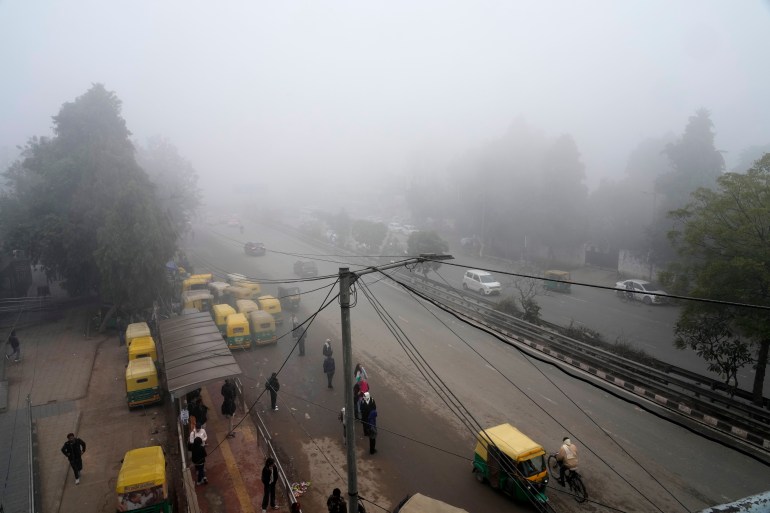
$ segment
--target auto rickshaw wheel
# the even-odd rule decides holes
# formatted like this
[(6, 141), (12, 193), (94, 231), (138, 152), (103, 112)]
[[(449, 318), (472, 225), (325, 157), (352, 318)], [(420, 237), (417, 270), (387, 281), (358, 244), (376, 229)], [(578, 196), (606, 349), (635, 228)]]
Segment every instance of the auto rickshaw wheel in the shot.
[(474, 476), (475, 474), (476, 479), (479, 483), (483, 483), (485, 482), (485, 478), (478, 468), (474, 467), (473, 470)]
[(650, 297), (649, 296), (645, 296), (643, 299), (643, 303), (648, 306), (652, 304), (652, 301)]

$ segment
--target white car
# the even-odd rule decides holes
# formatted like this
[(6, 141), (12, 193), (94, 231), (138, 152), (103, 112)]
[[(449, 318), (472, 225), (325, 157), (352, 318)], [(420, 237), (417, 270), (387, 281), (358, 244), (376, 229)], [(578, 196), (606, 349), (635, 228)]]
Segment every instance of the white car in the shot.
[(657, 294), (668, 294), (660, 288), (657, 284), (648, 281), (637, 279), (630, 279), (617, 282), (615, 286), (618, 297), (629, 297), (634, 300), (641, 301), (645, 304), (649, 305), (654, 304), (663, 304), (667, 302), (667, 298)]
[(467, 271), (464, 276), (462, 285), (464, 290), (471, 290), (484, 295), (500, 294), (501, 290), (501, 284), (488, 272), (482, 270), (472, 269)]

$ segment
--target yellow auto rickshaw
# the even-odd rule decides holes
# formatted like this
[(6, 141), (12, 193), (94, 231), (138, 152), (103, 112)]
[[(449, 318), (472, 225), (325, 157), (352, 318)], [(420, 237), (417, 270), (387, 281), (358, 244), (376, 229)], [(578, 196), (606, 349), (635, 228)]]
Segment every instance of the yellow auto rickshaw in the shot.
[(248, 313), (252, 339), (257, 346), (271, 344), (277, 342), (275, 323), (273, 316), (265, 311), (259, 310)]
[(129, 361), (144, 357), (148, 357), (152, 359), (152, 361), (157, 363), (158, 359), (156, 345), (154, 339), (150, 336), (144, 336), (142, 337), (134, 338), (128, 346), (128, 359)]
[(161, 402), (161, 394), (156, 365), (150, 357), (139, 357), (128, 362), (125, 373), (125, 379), (127, 403), (129, 408)]
[(212, 307), (211, 314), (214, 321), (217, 326), (222, 334), (226, 336), (227, 324), (226, 320), (228, 316), (236, 313), (235, 309), (227, 304), (217, 304)]
[(234, 274), (228, 274), (227, 277), (228, 283), (232, 286), (243, 287), (252, 290), (254, 294), (258, 296), (261, 292), (261, 286), (257, 281), (240, 274), (232, 273)]
[(231, 286), (227, 283), (219, 281), (209, 282), (208, 287), (209, 291), (214, 298), (214, 304), (220, 304), (226, 302), (226, 291)]
[(130, 345), (133, 339), (141, 337), (147, 337), (151, 336), (151, 332), (149, 327), (146, 322), (140, 322), (138, 323), (133, 323), (128, 325), (126, 329), (126, 335), (125, 337), (127, 346), (131, 346)]
[(206, 290), (189, 290), (181, 293), (181, 297), (182, 309), (195, 309), (199, 312), (208, 312), (213, 304), (214, 297)]
[(569, 272), (557, 270), (548, 270), (544, 272), (544, 281), (543, 286), (545, 290), (566, 293), (571, 293), (571, 284), (568, 282), (572, 280)]
[(259, 309), (267, 312), (271, 314), (274, 319), (276, 324), (280, 325), (283, 321), (283, 317), (280, 300), (271, 295), (263, 295), (258, 298)]
[(260, 308), (258, 304), (255, 301), (247, 299), (240, 299), (236, 301), (235, 309), (236, 307), (237, 312), (242, 314), (247, 315), (251, 312), (259, 310)]
[(493, 488), (497, 488), (519, 501), (545, 503), (549, 500), (545, 493), (548, 480), (548, 475), (544, 448), (510, 424), (506, 423), (479, 432), (474, 456), (473, 471), (480, 482), (488, 482)]
[(243, 300), (245, 299), (257, 301), (259, 294), (248, 288), (237, 286), (230, 286), (225, 293), (225, 302), (229, 304), (235, 308), (237, 300)]
[(163, 451), (159, 445), (126, 451), (116, 484), (117, 504), (116, 512), (134, 511), (145, 513), (171, 513), (172, 509), (169, 497), (166, 470), (166, 463)]
[(250, 349), (252, 346), (252, 340), (249, 323), (245, 315), (240, 313), (236, 313), (228, 316), (226, 320), (226, 339), (228, 347), (232, 349)]
[(208, 290), (208, 285), (213, 279), (213, 274), (194, 274), (182, 281), (182, 292), (192, 290)]

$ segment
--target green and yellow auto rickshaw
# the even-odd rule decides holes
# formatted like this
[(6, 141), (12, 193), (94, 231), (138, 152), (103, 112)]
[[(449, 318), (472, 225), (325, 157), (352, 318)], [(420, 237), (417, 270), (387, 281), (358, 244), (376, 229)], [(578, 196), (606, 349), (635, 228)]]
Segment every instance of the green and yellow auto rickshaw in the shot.
[(236, 304), (238, 300), (251, 300), (256, 301), (260, 295), (254, 292), (253, 290), (245, 287), (235, 286), (230, 286), (225, 293), (225, 302), (231, 306), (237, 308)]
[(478, 434), (474, 457), (473, 471), (480, 482), (486, 482), (517, 500), (536, 503), (545, 503), (549, 500), (545, 493), (548, 480), (545, 451), (541, 446), (510, 424), (506, 423), (501, 425), (483, 430)]
[(226, 320), (226, 339), (228, 347), (232, 349), (250, 349), (252, 346), (252, 339), (250, 331), (250, 326), (248, 321), (246, 315), (240, 313), (236, 313), (228, 316)]
[(151, 330), (146, 322), (141, 322), (137, 323), (133, 323), (128, 325), (126, 329), (126, 335), (125, 337), (127, 346), (130, 346), (133, 339), (141, 337), (147, 337), (151, 336)]
[(260, 310), (250, 312), (248, 315), (251, 331), (252, 340), (256, 346), (272, 344), (277, 342), (275, 323), (273, 316), (265, 311)]
[(199, 312), (205, 312), (209, 311), (214, 301), (213, 295), (206, 290), (189, 290), (181, 293), (181, 301), (183, 309), (193, 309)]
[(131, 361), (138, 358), (147, 357), (151, 358), (153, 362), (157, 363), (158, 357), (156, 345), (154, 339), (150, 336), (141, 336), (133, 339), (128, 345), (128, 360)]
[(571, 284), (568, 282), (572, 280), (569, 272), (557, 270), (548, 270), (544, 272), (544, 281), (543, 286), (545, 290), (550, 291), (566, 293), (571, 293)]
[(226, 291), (229, 289), (230, 285), (224, 282), (215, 281), (209, 283), (208, 286), (209, 291), (214, 298), (214, 304), (221, 304), (226, 302)]
[(166, 463), (163, 451), (159, 445), (126, 451), (116, 484), (117, 504), (116, 511), (120, 513), (130, 511), (141, 513), (172, 513), (172, 507), (170, 503), (166, 472)]
[(242, 314), (247, 315), (252, 312), (260, 309), (256, 301), (244, 299), (240, 300), (236, 300), (236, 304), (235, 307), (237, 312)]
[(128, 362), (125, 373), (126, 396), (129, 409), (134, 407), (157, 403), (162, 399), (157, 370), (156, 366), (152, 359), (148, 357), (139, 357)]
[(212, 307), (211, 314), (214, 321), (217, 326), (222, 334), (226, 336), (227, 324), (227, 317), (231, 315), (236, 313), (234, 308), (227, 304), (217, 304)]
[(261, 287), (259, 283), (255, 280), (249, 278), (241, 274), (232, 273), (234, 274), (228, 274), (227, 277), (228, 282), (231, 286), (247, 288), (253, 290), (254, 295), (258, 296), (261, 292)]
[(263, 295), (258, 298), (259, 309), (267, 312), (273, 316), (276, 324), (280, 325), (283, 321), (283, 315), (280, 301), (271, 295)]

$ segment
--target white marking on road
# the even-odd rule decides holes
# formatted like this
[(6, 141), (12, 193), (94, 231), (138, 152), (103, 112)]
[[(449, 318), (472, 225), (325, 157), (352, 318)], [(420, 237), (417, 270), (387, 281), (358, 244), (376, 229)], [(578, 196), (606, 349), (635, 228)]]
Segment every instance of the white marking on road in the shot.
[(408, 320), (399, 315), (399, 319), (408, 324), (409, 322)]
[(554, 405), (558, 404), (557, 403), (549, 398), (541, 394), (537, 394), (539, 395), (544, 399)]

